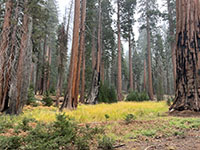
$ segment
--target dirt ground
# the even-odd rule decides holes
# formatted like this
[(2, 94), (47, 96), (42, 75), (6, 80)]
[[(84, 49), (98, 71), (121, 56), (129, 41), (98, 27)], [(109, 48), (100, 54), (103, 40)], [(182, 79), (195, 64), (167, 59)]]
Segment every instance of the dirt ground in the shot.
[[(200, 150), (200, 131), (199, 129), (193, 130), (190, 129), (185, 131), (184, 135), (167, 137), (161, 137), (138, 139), (136, 141), (132, 142), (128, 142), (116, 150)], [(173, 116), (184, 117), (200, 118), (200, 113), (198, 112), (187, 111), (183, 111), (181, 112), (174, 112), (167, 115)]]
[(190, 130), (183, 136), (175, 136), (166, 138), (150, 139), (138, 140), (134, 142), (129, 142), (127, 143), (123, 146), (117, 149), (120, 150), (200, 150), (200, 131)]

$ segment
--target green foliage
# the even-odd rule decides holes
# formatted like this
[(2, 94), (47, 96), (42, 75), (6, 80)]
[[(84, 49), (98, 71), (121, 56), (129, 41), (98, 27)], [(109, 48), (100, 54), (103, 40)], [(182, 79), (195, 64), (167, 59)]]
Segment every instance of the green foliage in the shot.
[(32, 105), (36, 104), (36, 102), (35, 93), (33, 87), (30, 87), (28, 90), (28, 98), (26, 104), (28, 105)]
[(115, 148), (113, 146), (115, 141), (111, 138), (106, 136), (103, 136), (102, 139), (101, 138), (98, 142), (99, 148), (103, 149), (104, 150), (112, 150)]
[(19, 131), (14, 133), (17, 134), (21, 133), (21, 130), (27, 133), (27, 135), (25, 136), (12, 136), (8, 137), (4, 136), (0, 136), (0, 149), (17, 149), (36, 150), (40, 150), (47, 149), (51, 150), (58, 149), (66, 149), (85, 150), (89, 150), (91, 145), (90, 142), (94, 139), (95, 135), (104, 133), (104, 130), (101, 128), (90, 128), (89, 126), (83, 127), (79, 127), (73, 119), (69, 117), (64, 114), (57, 114), (56, 119), (53, 123), (47, 124), (41, 122), (37, 122), (36, 127), (32, 127), (28, 124), (31, 123), (36, 123), (36, 121), (32, 119), (28, 118), (23, 118), (23, 120), (14, 128), (19, 129), (21, 129), (16, 131)]
[(107, 84), (102, 84), (101, 82), (100, 86), (98, 98), (98, 102), (111, 103), (117, 102), (117, 98), (116, 93), (114, 87), (110, 86)]
[(132, 114), (128, 114), (126, 115), (124, 120), (126, 124), (128, 124), (132, 122), (132, 121), (136, 119), (136, 118), (137, 117)]
[(152, 137), (156, 135), (156, 130), (152, 130), (150, 129), (148, 130), (143, 130), (142, 129), (141, 134), (145, 136)]
[(56, 96), (56, 92), (55, 87), (51, 87), (49, 93), (54, 96)]
[(105, 114), (106, 121), (107, 120), (111, 117), (107, 114)]
[(133, 92), (129, 93), (129, 94), (126, 99), (126, 101), (145, 101), (149, 100), (149, 99), (148, 95), (144, 92), (140, 93), (136, 92)]
[(20, 129), (25, 132), (25, 131), (29, 131), (33, 129), (31, 128), (33, 127), (29, 126), (29, 123), (34, 122), (36, 122), (36, 120), (31, 118), (24, 117), (21, 123), (19, 123), (17, 127), (16, 128), (16, 129)]
[(0, 120), (0, 133), (3, 133), (4, 131), (4, 129), (8, 129), (13, 128), (13, 121), (9, 119), (2, 117)]
[(49, 92), (46, 92), (42, 100), (44, 104), (44, 105), (49, 107), (53, 105), (53, 99), (50, 97)]
[(168, 106), (171, 106), (174, 100), (174, 98), (172, 97), (168, 97), (166, 102)]
[(8, 137), (0, 136), (0, 149), (3, 150), (16, 150), (20, 148), (21, 146), (22, 141), (21, 137), (15, 136)]

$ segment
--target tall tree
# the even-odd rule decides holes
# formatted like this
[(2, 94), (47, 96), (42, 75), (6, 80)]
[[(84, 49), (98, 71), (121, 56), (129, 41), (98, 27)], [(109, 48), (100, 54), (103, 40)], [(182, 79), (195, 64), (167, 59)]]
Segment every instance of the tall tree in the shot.
[(174, 85), (174, 90), (176, 86), (176, 59), (175, 50), (176, 46), (175, 43), (176, 45), (175, 38), (175, 20), (176, 16), (175, 18), (176, 15), (175, 0), (167, 0), (167, 6), (168, 14), (169, 30), (170, 37), (169, 39), (171, 51), (172, 59), (173, 69)]
[[(7, 56), (8, 51), (9, 47), (10, 40), (9, 33), (11, 30), (11, 22), (12, 16), (13, 2), (12, 0), (8, 0), (6, 3), (6, 9), (4, 18), (4, 22), (2, 30), (1, 40), (0, 45), (0, 111), (4, 111), (6, 103), (8, 103), (8, 97), (9, 87), (10, 75), (10, 70), (9, 72), (11, 66), (7, 66), (6, 62), (7, 60), (5, 59), (9, 59)], [(6, 70), (6, 66), (9, 69), (7, 74)]]
[(200, 85), (200, 51), (199, 53), (200, 48), (199, 44), (200, 34), (199, 22), (200, 22), (199, 18), (200, 12), (199, 13), (200, 5), (200, 1), (198, 0), (182, 1), (184, 0), (176, 0), (176, 11), (177, 15), (176, 34), (176, 66), (177, 64), (176, 70), (177, 74), (175, 98), (173, 105), (170, 108), (171, 111), (176, 110), (180, 111), (185, 110), (200, 111), (200, 95), (199, 91)]
[(102, 64), (101, 66), (102, 76), (101, 80), (103, 84), (106, 82), (110, 82), (110, 68), (111, 70), (112, 63), (116, 57), (116, 56), (111, 54), (116, 53), (116, 52), (115, 33), (113, 27), (113, 22), (112, 18), (114, 11), (112, 5), (111, 0), (103, 0), (102, 3), (102, 27), (101, 31), (102, 41)]
[[(0, 79), (1, 77), (0, 90), (0, 111), (3, 112), (5, 111), (10, 114), (19, 114), (22, 110), (23, 106), (24, 106), (27, 99), (28, 90), (31, 67), (32, 47), (31, 39), (32, 27), (32, 20), (30, 14), (28, 2), (27, 0), (22, 3), (18, 1), (15, 3), (9, 0), (6, 3), (6, 10), (3, 29), (1, 48), (1, 56), (4, 56), (0, 60), (1, 74)], [(12, 19), (16, 21), (15, 23), (11, 23)], [(19, 15), (20, 13), (24, 15), (21, 18)], [(11, 31), (11, 25), (14, 28)], [(15, 7), (15, 10), (11, 9)], [(22, 21), (22, 24), (18, 23)], [(19, 45), (16, 43), (20, 43)]]
[(118, 38), (118, 66), (117, 64), (118, 68), (118, 75), (117, 80), (118, 78), (117, 83), (117, 89), (118, 101), (121, 101), (122, 99), (122, 77), (121, 62), (121, 35), (120, 20), (121, 13), (120, 6), (120, 0), (117, 0), (117, 28), (118, 32), (117, 30)]
[[(24, 12), (22, 30), (23, 32), (21, 38), (21, 42), (19, 50), (19, 52), (15, 54), (19, 55), (18, 56), (18, 60), (16, 63), (17, 68), (15, 74), (16, 74), (16, 78), (12, 78), (11, 81), (10, 98), (10, 102), (8, 110), (9, 115), (10, 114), (18, 114), (22, 112), (22, 109), (26, 102), (28, 95), (28, 91), (30, 79), (31, 66), (32, 50), (31, 36), (32, 32), (32, 19), (30, 19), (30, 15), (28, 11), (28, 0), (25, 0), (24, 6), (25, 8)], [(23, 80), (26, 79), (28, 80)]]
[(133, 28), (135, 20), (134, 17), (135, 10), (136, 4), (136, 0), (126, 0), (122, 2), (122, 19), (121, 23), (122, 33), (123, 38), (124, 38), (128, 41), (129, 45), (129, 90), (132, 91), (133, 89), (133, 76), (132, 63), (132, 58), (134, 42), (134, 37)]
[(63, 22), (60, 28), (59, 27), (58, 36), (58, 40), (59, 44), (58, 49), (58, 75), (57, 82), (56, 99), (56, 104), (58, 107), (59, 103), (59, 97), (61, 96), (62, 92), (64, 76), (66, 63), (67, 61), (68, 44), (69, 38), (69, 29), (71, 18), (71, 14), (73, 5), (73, 1), (71, 1), (70, 8), (69, 7), (69, 12), (67, 20), (67, 26), (65, 31), (66, 17), (66, 15), (63, 19)]
[(78, 61), (78, 57), (79, 39), (79, 35), (80, 17), (80, 2), (79, 0), (75, 0), (74, 13), (74, 21), (73, 36), (72, 47), (70, 63), (70, 67), (68, 79), (68, 85), (64, 98), (64, 100), (60, 109), (61, 110), (63, 110), (66, 106), (69, 110), (70, 109), (76, 108), (76, 103), (78, 103), (74, 100), (77, 99), (78, 95), (75, 95), (75, 89), (76, 85), (77, 73), (78, 68), (77, 67)]
[[(80, 76), (82, 61), (83, 56), (83, 52), (85, 48), (85, 27), (86, 11), (86, 2), (87, 2), (86, 0), (82, 0), (81, 9), (81, 19), (80, 34), (80, 38), (79, 53), (78, 60), (77, 69), (78, 67), (77, 71), (77, 75), (75, 91), (75, 95), (79, 95), (79, 88)], [(76, 96), (74, 101), (77, 103), (75, 105), (79, 104), (78, 103), (78, 96)], [(81, 82), (84, 83), (84, 82), (85, 81)], [(83, 71), (85, 71), (84, 69)], [(84, 90), (83, 88), (82, 90)], [(83, 94), (84, 96), (84, 93)]]
[(98, 8), (99, 6), (98, 13), (98, 39), (97, 46), (98, 44), (97, 53), (95, 69), (93, 71), (92, 83), (88, 98), (86, 101), (86, 103), (91, 104), (96, 104), (97, 102), (98, 95), (99, 91), (100, 83), (100, 75), (101, 59), (101, 54), (102, 50), (101, 43), (101, 21), (102, 11), (101, 2), (102, 4), (101, 0), (99, 0), (98, 3)]
[(153, 90), (152, 77), (152, 63), (151, 58), (152, 60), (151, 48), (152, 44), (151, 42), (153, 30), (157, 29), (156, 28), (156, 21), (158, 20), (158, 16), (159, 12), (157, 8), (158, 7), (156, 2), (158, 2), (155, 0), (141, 0), (139, 5), (140, 9), (141, 17), (140, 16), (139, 20), (142, 24), (141, 23), (141, 28), (145, 28), (147, 33), (147, 44), (148, 64), (147, 62), (148, 68), (148, 93), (151, 100), (153, 100), (154, 96)]

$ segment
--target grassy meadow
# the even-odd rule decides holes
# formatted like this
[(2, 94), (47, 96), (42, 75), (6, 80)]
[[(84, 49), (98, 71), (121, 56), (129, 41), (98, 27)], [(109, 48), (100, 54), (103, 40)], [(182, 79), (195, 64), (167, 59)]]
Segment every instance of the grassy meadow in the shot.
[[(72, 118), (74, 118), (76, 122), (81, 123), (101, 122), (108, 121), (118, 121), (122, 120), (129, 114), (133, 114), (136, 118), (138, 120), (145, 120), (154, 119), (165, 114), (168, 110), (168, 107), (165, 101), (159, 102), (153, 102), (147, 101), (149, 102), (122, 102), (110, 104), (87, 105), (79, 105), (77, 109), (72, 111), (65, 110), (63, 111), (64, 113)], [(55, 121), (56, 115), (60, 113), (57, 108), (53, 107), (43, 107), (45, 106), (33, 107), (29, 106), (25, 107), (24, 111), (21, 115), (12, 117), (11, 118), (11, 119), (15, 119), (19, 121), (24, 117), (37, 119), (35, 120), (39, 121), (46, 122), (46, 123)], [(11, 117), (6, 116), (7, 119)]]
[[(114, 149), (115, 145), (120, 145), (120, 143), (124, 143), (142, 141), (151, 141), (159, 138), (176, 137), (184, 137), (189, 131), (198, 131), (200, 128), (200, 118), (188, 118), (168, 116), (167, 112), (169, 107), (165, 101), (157, 102), (148, 101), (146, 102), (122, 102), (110, 104), (84, 105), (79, 105), (77, 109), (72, 111), (65, 110), (62, 113), (57, 110), (59, 108), (39, 106), (37, 107), (25, 106), (23, 113), (18, 116), (9, 116), (2, 114), (0, 117), (0, 149), (11, 148), (20, 149), (28, 149), (32, 150), (37, 149), (53, 149), (60, 148), (59, 144), (54, 144), (63, 141), (69, 138), (68, 142), (63, 145), (65, 147), (70, 145), (70, 149), (75, 150), (90, 149), (94, 150), (100, 147), (104, 150), (110, 149)], [(62, 134), (63, 130), (66, 134)], [(24, 147), (23, 143), (27, 145)]]

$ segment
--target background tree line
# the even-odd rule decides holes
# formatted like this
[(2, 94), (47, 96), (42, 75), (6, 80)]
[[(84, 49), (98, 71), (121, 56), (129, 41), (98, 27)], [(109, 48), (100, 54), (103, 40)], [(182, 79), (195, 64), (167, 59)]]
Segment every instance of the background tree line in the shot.
[[(174, 80), (176, 75), (175, 68), (174, 45), (176, 15), (175, 4), (175, 0), (166, 0), (164, 7), (166, 11), (160, 11), (156, 0), (118, 0), (114, 1), (108, 0), (74, 0), (69, 3), (62, 21), (58, 21), (58, 10), (56, 0), (18, 0), (14, 2), (10, 0), (0, 0), (0, 31), (1, 35), (0, 42), (0, 102), (1, 112), (5, 111), (9, 113), (16, 114), (20, 113), (27, 100), (28, 88), (34, 89), (35, 94), (44, 95), (50, 93), (56, 96), (56, 105), (59, 106), (59, 98), (64, 96), (64, 100), (61, 106), (61, 110), (66, 107), (70, 109), (76, 108), (79, 102), (91, 104), (95, 104), (101, 102), (119, 101), (124, 100), (126, 95), (133, 92), (143, 93), (147, 93), (150, 99), (162, 100), (164, 95), (173, 95), (174, 88), (175, 84)], [(136, 21), (140, 24), (138, 40), (135, 39), (134, 30)], [(138, 20), (135, 19), (136, 13), (140, 16)], [(71, 32), (72, 28), (72, 21), (74, 21), (73, 32)], [(105, 96), (107, 90), (107, 95), (113, 95), (113, 97)], [(125, 43), (129, 47), (126, 49)]]

